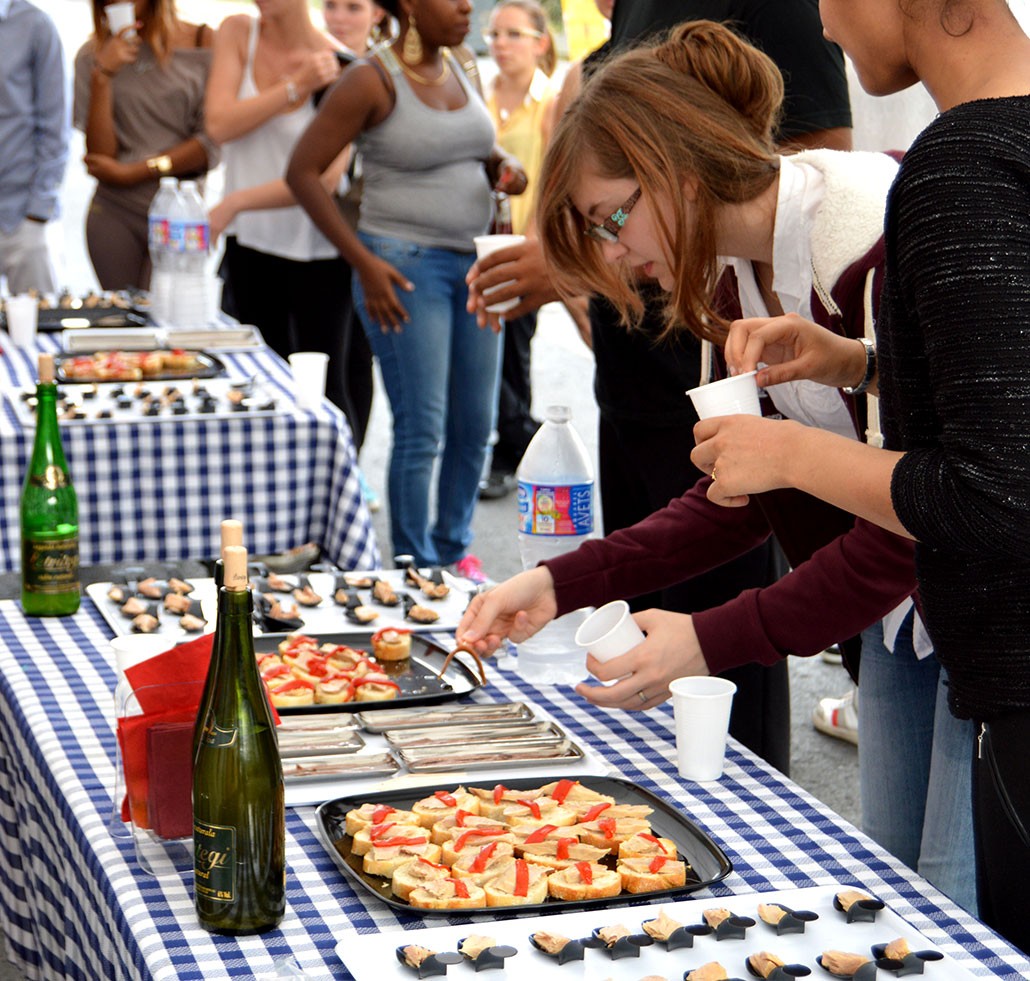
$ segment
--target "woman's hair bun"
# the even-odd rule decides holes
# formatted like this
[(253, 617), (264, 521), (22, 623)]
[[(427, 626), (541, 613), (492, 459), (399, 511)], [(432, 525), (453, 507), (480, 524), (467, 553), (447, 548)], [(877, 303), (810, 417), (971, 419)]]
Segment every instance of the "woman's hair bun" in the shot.
[(703, 20), (683, 23), (674, 28), (654, 50), (655, 57), (672, 69), (692, 77), (722, 99), (747, 120), (756, 136), (765, 136), (777, 125), (784, 93), (782, 74), (771, 59), (729, 28), (715, 22)]

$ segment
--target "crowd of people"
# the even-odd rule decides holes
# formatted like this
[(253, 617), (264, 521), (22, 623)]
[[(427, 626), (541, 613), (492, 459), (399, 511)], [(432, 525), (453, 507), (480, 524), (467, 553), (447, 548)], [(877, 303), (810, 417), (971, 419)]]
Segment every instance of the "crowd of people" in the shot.
[[(84, 231), (102, 287), (148, 286), (146, 212), (161, 175), (199, 178), (222, 161), (226, 193), (211, 211), (212, 234), (223, 239), (226, 304), (283, 355), (312, 347), (330, 353), (329, 395), (348, 416), (359, 448), (367, 426), (374, 355), (390, 402), (393, 438), (387, 488), (392, 552), (480, 579), (469, 530), (478, 497), (503, 495), (534, 429), (528, 355), (540, 305), (563, 299), (595, 354), (605, 535), (475, 596), (457, 638), (483, 652), (530, 637), (557, 615), (617, 598), (632, 599), (645, 641), (619, 659), (586, 662), (596, 681), (576, 690), (599, 710), (648, 710), (666, 700), (674, 677), (728, 673), (739, 685), (730, 732), (785, 772), (790, 764), (787, 659), (839, 645), (860, 693), (862, 819), (868, 833), (1023, 950), (1030, 951), (1030, 921), (1014, 898), (1030, 867), (1030, 779), (1019, 748), (1030, 733), (1030, 660), (1028, 656), (1030, 369), (1025, 313), (1030, 237), (1030, 42), (1006, 0), (790, 0), (789, 11), (732, 0), (619, 0), (597, 5), (612, 23), (611, 39), (554, 85), (555, 39), (538, 0), (498, 0), (484, 34), (498, 73), (485, 95), (467, 42), (472, 0), (326, 0), (324, 30), (302, 0), (266, 0), (258, 15), (230, 15), (216, 30), (180, 20), (171, 0), (136, 0), (136, 24), (112, 33), (101, 0), (94, 0), (94, 32), (75, 57), (73, 122), (86, 134), (86, 170), (98, 180)], [(11, 59), (0, 132), (11, 152), (0, 168), (0, 258), (10, 291), (53, 288), (42, 228), (55, 214), (68, 137), (61, 51), (52, 23), (26, 0), (0, 0), (0, 54)], [(939, 113), (911, 146), (854, 152), (843, 50), (874, 97), (924, 85)], [(696, 420), (682, 394), (686, 387), (756, 369), (764, 415)], [(476, 262), (473, 239), (490, 228), (498, 195), (513, 198), (512, 223), (527, 241)], [(489, 302), (517, 301), (502, 318), (485, 310)]]

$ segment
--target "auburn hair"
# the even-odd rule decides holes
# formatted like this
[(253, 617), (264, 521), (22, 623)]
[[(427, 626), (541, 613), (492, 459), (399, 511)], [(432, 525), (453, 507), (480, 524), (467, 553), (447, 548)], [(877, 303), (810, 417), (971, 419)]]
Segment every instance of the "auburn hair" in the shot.
[[(615, 57), (591, 76), (557, 125), (543, 164), (537, 209), (539, 231), (545, 258), (562, 294), (600, 293), (613, 303), (626, 323), (638, 321), (644, 309), (632, 271), (625, 263), (606, 263), (600, 243), (584, 235), (584, 221), (573, 205), (570, 194), (586, 168), (606, 179), (635, 180), (649, 205), (670, 260), (674, 281), (667, 303), (667, 330), (681, 324), (699, 337), (721, 342), (727, 325), (713, 307), (713, 296), (720, 269), (716, 239), (716, 212), (720, 206), (753, 200), (769, 187), (777, 177), (779, 162), (773, 141), (783, 102), (783, 80), (774, 62), (725, 26), (707, 20), (680, 24), (662, 40)], [(689, 210), (684, 206), (683, 189), (688, 183), (694, 191)]]

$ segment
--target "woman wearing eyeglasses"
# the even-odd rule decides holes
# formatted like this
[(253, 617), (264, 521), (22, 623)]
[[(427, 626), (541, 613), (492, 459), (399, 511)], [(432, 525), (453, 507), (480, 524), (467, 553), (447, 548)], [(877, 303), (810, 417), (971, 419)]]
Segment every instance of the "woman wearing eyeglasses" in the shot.
[[(510, 200), (512, 232), (527, 235), (532, 230), (532, 207), (543, 156), (551, 132), (556, 91), (550, 79), (556, 65), (555, 46), (543, 7), (537, 0), (501, 0), (492, 9), (484, 37), (498, 70), (485, 95), (500, 146), (521, 162), (528, 178), (528, 192)], [(495, 442), (489, 475), (480, 486), (480, 498), (500, 498), (515, 488), (515, 470), (540, 424), (530, 413), (532, 399), (530, 369), (531, 343), (537, 327), (537, 309), (516, 318), (506, 318)]]
[[(630, 321), (641, 308), (636, 277), (655, 278), (668, 295), (669, 324), (685, 324), (714, 354), (734, 319), (780, 313), (798, 313), (838, 336), (864, 338), (876, 313), (883, 265), (882, 214), (898, 164), (888, 155), (817, 150), (782, 157), (773, 151), (772, 132), (782, 100), (782, 78), (769, 59), (722, 26), (702, 21), (680, 25), (663, 44), (626, 53), (598, 70), (556, 126), (538, 204), (538, 227), (546, 258), (564, 293), (595, 291), (609, 298)], [(915, 657), (933, 655), (908, 604), (916, 586), (912, 543), (795, 491), (756, 495), (744, 508), (720, 508), (705, 496), (713, 478), (709, 477), (644, 521), (521, 574), (474, 600), (458, 629), (458, 641), (489, 651), (506, 635), (517, 643), (567, 611), (664, 588), (717, 566), (776, 534), (793, 568), (782, 580), (695, 615), (649, 610), (634, 617), (648, 636), (637, 648), (604, 664), (589, 658), (587, 667), (607, 686), (579, 685), (576, 690), (593, 704), (610, 708), (647, 709), (667, 699), (669, 681), (681, 675), (718, 673), (749, 662), (775, 664), (788, 654), (812, 655), (898, 611), (906, 621), (902, 641)], [(961, 790), (972, 747), (972, 731), (937, 708), (936, 684), (914, 706), (928, 719), (933, 745), (922, 778), (900, 788), (905, 800), (891, 800), (890, 831), (928, 844), (908, 860), (963, 905), (973, 906), (968, 874), (972, 859), (971, 804)], [(877, 426), (860, 384), (850, 391), (805, 382), (766, 389), (766, 410), (857, 442)], [(900, 738), (860, 755), (860, 768), (887, 787), (915, 754), (912, 743)], [(689, 445), (669, 445), (668, 453), (689, 453)]]

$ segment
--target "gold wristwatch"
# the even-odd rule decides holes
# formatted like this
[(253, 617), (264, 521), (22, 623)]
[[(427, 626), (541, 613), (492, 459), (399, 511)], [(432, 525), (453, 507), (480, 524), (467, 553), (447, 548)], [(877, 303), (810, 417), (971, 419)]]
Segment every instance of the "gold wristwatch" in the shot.
[(146, 165), (151, 174), (157, 177), (166, 176), (172, 174), (173, 165), (170, 156), (166, 154), (157, 156), (146, 159)]

